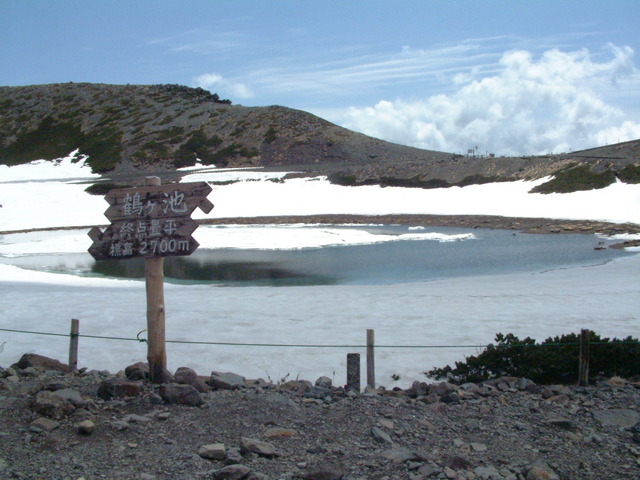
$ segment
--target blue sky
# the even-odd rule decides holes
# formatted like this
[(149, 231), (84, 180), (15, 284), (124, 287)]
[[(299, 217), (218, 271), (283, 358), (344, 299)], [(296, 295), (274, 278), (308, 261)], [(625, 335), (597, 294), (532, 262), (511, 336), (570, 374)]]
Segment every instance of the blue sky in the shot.
[(375, 1), (232, 0), (220, 1), (128, 1), (0, 0), (0, 85), (23, 85), (73, 81), (122, 84), (175, 83), (206, 88), (237, 104), (256, 106), (277, 104), (309, 111), (343, 126), (398, 143), (439, 150), (462, 152), (473, 146), (496, 154), (528, 154), (567, 151), (640, 137), (640, 73), (637, 56), (640, 51), (640, 2), (634, 0), (582, 1), (490, 1)]

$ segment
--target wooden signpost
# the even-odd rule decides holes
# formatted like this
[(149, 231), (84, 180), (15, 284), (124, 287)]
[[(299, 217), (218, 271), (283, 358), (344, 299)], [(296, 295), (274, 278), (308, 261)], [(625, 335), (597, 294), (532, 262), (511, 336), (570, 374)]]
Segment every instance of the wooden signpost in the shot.
[(191, 255), (199, 245), (191, 235), (198, 225), (190, 216), (197, 207), (209, 214), (214, 205), (205, 197), (213, 190), (206, 182), (168, 184), (162, 185), (159, 177), (146, 177), (144, 187), (111, 190), (105, 197), (110, 206), (104, 214), (112, 223), (103, 231), (95, 226), (88, 233), (93, 242), (88, 251), (97, 260), (145, 257), (145, 273), (147, 304), (148, 361), (151, 381), (158, 384), (164, 381), (166, 366), (165, 331), (165, 314), (163, 284), (163, 263), (166, 256)]

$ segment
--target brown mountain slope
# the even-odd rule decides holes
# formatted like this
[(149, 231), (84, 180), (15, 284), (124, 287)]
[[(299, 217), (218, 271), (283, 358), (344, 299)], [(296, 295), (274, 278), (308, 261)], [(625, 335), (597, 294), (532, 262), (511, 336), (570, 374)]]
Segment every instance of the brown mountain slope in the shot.
[(335, 182), (351, 185), (364, 184), (402, 185), (425, 188), (541, 177), (559, 174), (575, 179), (585, 188), (595, 188), (615, 181), (616, 176), (627, 181), (640, 181), (640, 140), (562, 155), (489, 158), (471, 157), (408, 147), (379, 140), (340, 127), (308, 113), (280, 106), (248, 107), (232, 104), (207, 91), (176, 85), (116, 85), (68, 83), (17, 87), (0, 87), (0, 163), (12, 165), (43, 158), (52, 159), (61, 157), (76, 149), (87, 156), (94, 171), (111, 175), (173, 170), (177, 167), (193, 165), (198, 157), (204, 165), (229, 166), (249, 166), (292, 169), (308, 174), (327, 174)]

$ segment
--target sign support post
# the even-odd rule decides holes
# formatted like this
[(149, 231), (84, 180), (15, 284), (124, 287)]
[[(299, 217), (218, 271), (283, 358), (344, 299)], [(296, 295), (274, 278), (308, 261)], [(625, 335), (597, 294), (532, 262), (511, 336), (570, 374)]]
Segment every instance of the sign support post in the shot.
[[(147, 322), (148, 350), (147, 357), (149, 368), (150, 378), (153, 383), (163, 383), (165, 375), (166, 365), (165, 320), (164, 291), (164, 274), (163, 270), (164, 264), (164, 257), (146, 257), (145, 262), (145, 277), (147, 308)], [(145, 186), (159, 186), (161, 182), (160, 177), (145, 177)]]
[(197, 208), (208, 214), (214, 206), (206, 197), (213, 189), (205, 182), (162, 184), (159, 177), (146, 177), (144, 187), (117, 189), (111, 190), (104, 198), (110, 205), (104, 214), (112, 223), (104, 230), (94, 226), (88, 233), (93, 242), (88, 252), (97, 260), (145, 258), (145, 277), (147, 308), (148, 359), (150, 378), (153, 383), (164, 383), (167, 359), (165, 341), (164, 257), (190, 255), (199, 245), (191, 235), (198, 225), (189, 215)]

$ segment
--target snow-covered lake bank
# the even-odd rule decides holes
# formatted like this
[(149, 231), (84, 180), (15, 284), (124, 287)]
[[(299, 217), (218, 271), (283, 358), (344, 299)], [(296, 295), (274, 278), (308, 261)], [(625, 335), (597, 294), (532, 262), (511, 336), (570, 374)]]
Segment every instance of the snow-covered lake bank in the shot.
[[(332, 285), (224, 288), (207, 285), (166, 285), (167, 339), (238, 343), (364, 345), (366, 328), (375, 328), (377, 343), (396, 347), (377, 349), (378, 383), (393, 387), (392, 373), (401, 375), (398, 385), (409, 385), (413, 379), (425, 380), (422, 371), (449, 363), (476, 352), (477, 348), (400, 348), (407, 345), (485, 345), (499, 332), (543, 338), (589, 327), (606, 336), (637, 336), (640, 323), (640, 256), (634, 255), (594, 265), (442, 279), (383, 285)], [(559, 195), (527, 194), (538, 182), (517, 182), (430, 190), (335, 186), (323, 179), (295, 179), (274, 183), (265, 172), (212, 172), (188, 175), (183, 181), (219, 181), (223, 177), (252, 180), (216, 186), (209, 198), (216, 206), (209, 216), (221, 218), (272, 215), (421, 213), (428, 214), (477, 214), (579, 219), (640, 223), (640, 185), (615, 184), (601, 190)], [(80, 318), (82, 334), (133, 338), (146, 327), (144, 283), (140, 281), (56, 274), (12, 265), (16, 258), (45, 256), (55, 263), (55, 256), (84, 253), (90, 244), (85, 230), (9, 234), (0, 240), (0, 327), (66, 334), (71, 318)], [(88, 195), (84, 190), (93, 177), (86, 168), (67, 159), (56, 166), (43, 163), (12, 168), (0, 166), (0, 230), (106, 224), (104, 197)], [(168, 343), (169, 368), (187, 365), (206, 375), (211, 370), (232, 370), (250, 377), (313, 377), (335, 373), (336, 384), (344, 382), (345, 353), (364, 349), (201, 345)], [(236, 226), (228, 229), (200, 227), (194, 234), (203, 248), (295, 249), (360, 244), (384, 241), (358, 229)], [(116, 371), (146, 357), (146, 345), (137, 342), (81, 338), (80, 366)], [(68, 338), (0, 332), (0, 365), (7, 366), (29, 350), (65, 360)]]

